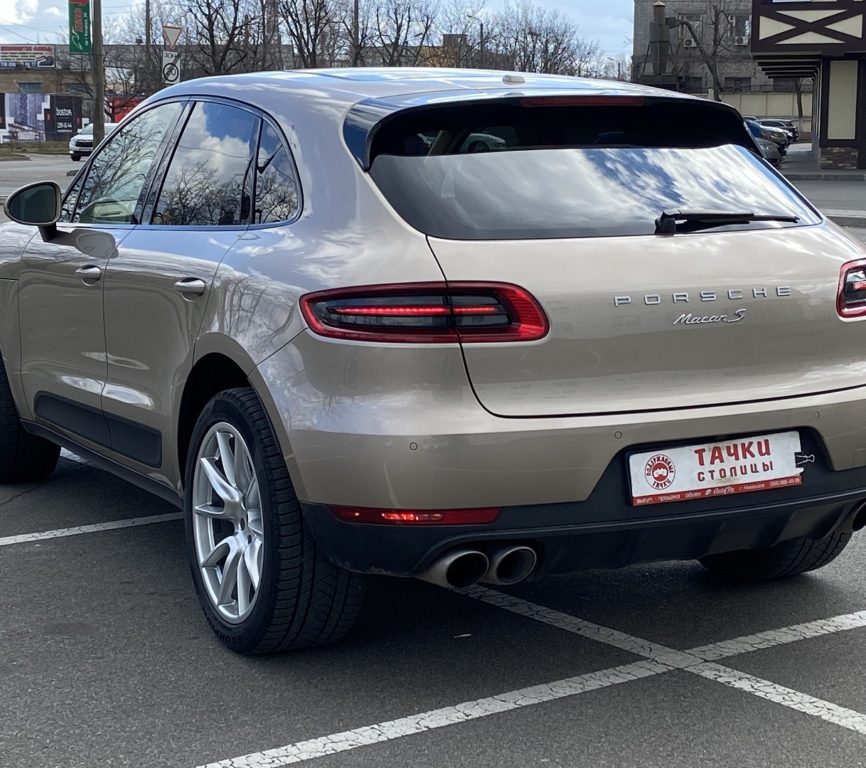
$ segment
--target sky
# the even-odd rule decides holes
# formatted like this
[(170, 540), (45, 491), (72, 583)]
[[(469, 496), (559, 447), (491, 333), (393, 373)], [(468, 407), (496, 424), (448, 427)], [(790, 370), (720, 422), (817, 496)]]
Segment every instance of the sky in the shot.
[[(607, 0), (603, 3), (596, 0), (535, 0), (536, 3), (555, 7), (572, 18), (578, 24), (581, 37), (596, 41), (608, 56), (617, 56), (621, 53), (630, 54), (631, 45), (633, 10), (633, 0)], [(62, 42), (67, 15), (67, 2), (60, 0), (0, 0), (0, 42), (11, 43), (51, 43)], [(103, 0), (103, 15), (107, 17), (122, 15), (132, 6), (131, 0)], [(494, 10), (504, 5), (505, 0), (487, 0), (487, 8)]]

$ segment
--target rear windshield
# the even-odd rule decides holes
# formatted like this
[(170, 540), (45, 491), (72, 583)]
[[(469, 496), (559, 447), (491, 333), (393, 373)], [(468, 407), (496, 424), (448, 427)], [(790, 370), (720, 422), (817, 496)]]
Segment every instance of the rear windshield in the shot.
[(519, 239), (653, 235), (660, 213), (681, 211), (728, 212), (797, 216), (797, 224), (761, 221), (722, 226), (717, 230), (807, 225), (821, 220), (805, 200), (746, 145), (748, 139), (739, 117), (714, 114), (677, 105), (667, 111), (645, 107), (494, 108), (448, 109), (392, 121), (373, 141), (370, 175), (395, 209), (411, 226), (431, 236), (455, 239)]

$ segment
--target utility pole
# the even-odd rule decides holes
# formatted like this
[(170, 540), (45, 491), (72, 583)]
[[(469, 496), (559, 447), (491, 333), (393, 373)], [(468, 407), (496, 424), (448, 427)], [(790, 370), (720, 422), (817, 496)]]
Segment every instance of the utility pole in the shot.
[(92, 59), (91, 66), (93, 81), (93, 113), (92, 115), (94, 148), (104, 137), (105, 76), (102, 24), (102, 13), (101, 0), (92, 0), (92, 18), (91, 22), (92, 42)]
[(143, 90), (146, 97), (151, 94), (151, 60), (153, 52), (152, 49), (152, 35), (151, 0), (145, 0), (145, 49), (144, 76), (141, 90)]

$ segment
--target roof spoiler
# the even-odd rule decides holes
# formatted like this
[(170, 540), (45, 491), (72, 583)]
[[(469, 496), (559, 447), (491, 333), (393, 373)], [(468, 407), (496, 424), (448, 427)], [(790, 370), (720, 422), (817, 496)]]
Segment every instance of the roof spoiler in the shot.
[(351, 153), (363, 170), (368, 171), (373, 161), (371, 152), (376, 134), (392, 120), (414, 114), (450, 107), (501, 104), (530, 108), (536, 107), (593, 106), (627, 106), (642, 107), (667, 104), (682, 107), (692, 115), (696, 109), (718, 113), (716, 127), (723, 127), (729, 143), (744, 146), (761, 157), (761, 152), (736, 109), (724, 103), (673, 93), (659, 95), (657, 91), (647, 93), (624, 93), (620, 90), (570, 91), (539, 90), (517, 92), (510, 90), (456, 92), (432, 92), (407, 96), (369, 99), (355, 104), (347, 113), (343, 128), (344, 140)]

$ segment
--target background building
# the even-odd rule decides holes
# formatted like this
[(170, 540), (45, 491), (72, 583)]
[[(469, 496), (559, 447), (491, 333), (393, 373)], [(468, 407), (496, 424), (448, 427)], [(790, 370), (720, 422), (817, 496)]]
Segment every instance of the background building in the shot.
[[(747, 115), (794, 118), (800, 121), (801, 129), (807, 136), (811, 129), (813, 79), (794, 73), (790, 76), (771, 77), (756, 63), (752, 53), (752, 0), (667, 0), (663, 3), (656, 0), (635, 0), (633, 48), (634, 80), (693, 94), (719, 99), (731, 104)], [(664, 40), (653, 40), (653, 15), (662, 13), (665, 21)], [(655, 46), (663, 46), (664, 72), (657, 72), (653, 60)]]
[(820, 2), (774, 2), (770, 0), (753, 0), (752, 50), (763, 71), (777, 82), (800, 77), (814, 77), (816, 84), (816, 123), (813, 144), (823, 167), (866, 168), (866, 30), (864, 26), (864, 2), (860, 0), (827, 0)]

